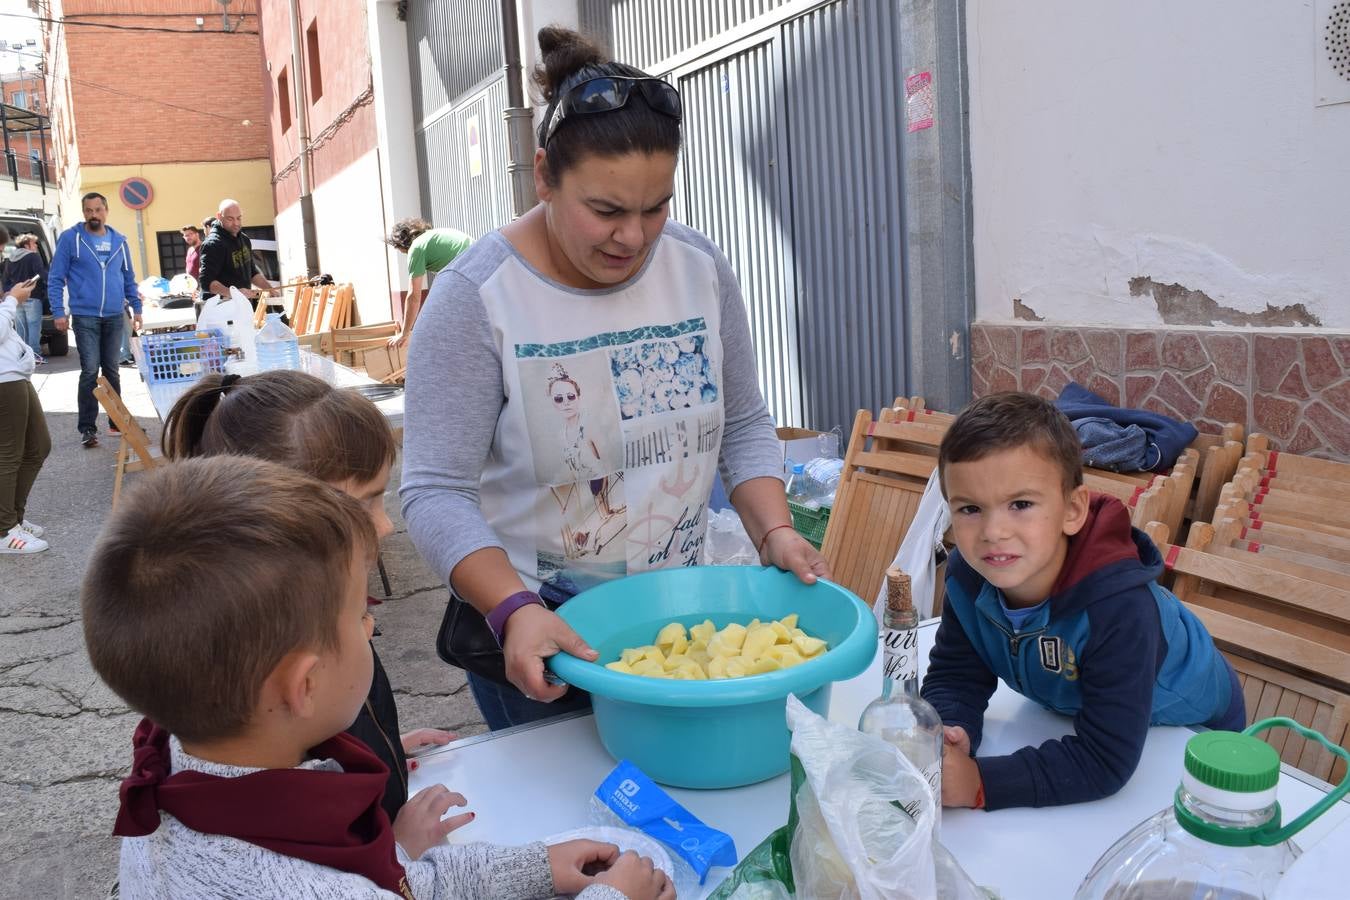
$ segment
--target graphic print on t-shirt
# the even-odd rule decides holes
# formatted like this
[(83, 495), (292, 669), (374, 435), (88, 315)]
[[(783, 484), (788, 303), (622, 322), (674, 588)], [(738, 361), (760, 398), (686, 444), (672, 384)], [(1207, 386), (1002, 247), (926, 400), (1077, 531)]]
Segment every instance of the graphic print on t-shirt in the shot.
[(720, 365), (705, 356), (707, 324), (698, 317), (674, 324), (599, 334), (582, 340), (551, 344), (519, 344), (515, 351), (538, 489), (534, 508), (545, 538), (537, 549), (538, 577), (569, 594), (624, 574), (675, 565), (695, 565), (700, 561), (708, 496), (716, 468), (722, 420), (718, 383)]

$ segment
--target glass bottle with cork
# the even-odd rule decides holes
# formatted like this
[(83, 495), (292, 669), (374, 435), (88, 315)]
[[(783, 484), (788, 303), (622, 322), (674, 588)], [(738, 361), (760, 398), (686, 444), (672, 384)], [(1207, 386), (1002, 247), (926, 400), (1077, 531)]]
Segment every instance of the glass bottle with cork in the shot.
[[(884, 658), (882, 694), (865, 708), (859, 723), (859, 730), (877, 736), (894, 746), (921, 772), (933, 792), (938, 823), (941, 815), (941, 766), (943, 743), (943, 725), (937, 711), (919, 695), (918, 658), (918, 615), (912, 601), (910, 577), (898, 568), (889, 568), (886, 574), (887, 602), (884, 618)], [(906, 810), (915, 815), (916, 810), (911, 803)]]

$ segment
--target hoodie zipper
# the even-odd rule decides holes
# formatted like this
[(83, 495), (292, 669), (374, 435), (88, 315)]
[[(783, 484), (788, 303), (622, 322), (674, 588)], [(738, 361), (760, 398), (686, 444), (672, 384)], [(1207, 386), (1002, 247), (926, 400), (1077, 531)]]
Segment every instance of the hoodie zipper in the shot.
[[(100, 301), (99, 314), (101, 318), (106, 310), (106, 272), (108, 263), (100, 262), (96, 250), (87, 244), (84, 245), (89, 249), (96, 263), (100, 265), (101, 274), (100, 287)], [(123, 262), (126, 263), (125, 254), (125, 245), (119, 248), (123, 251)], [(82, 238), (77, 235), (76, 239), (78, 243), (85, 243)], [(109, 257), (109, 262), (111, 261), (113, 253), (111, 251)], [(111, 244), (112, 236), (110, 231), (109, 238)]]
[(1020, 632), (1010, 631), (985, 610), (981, 609), (981, 614), (1004, 635), (1008, 642), (1013, 674), (1017, 682), (1017, 688), (1020, 694), (1024, 691), (1023, 664), (1020, 652), (1023, 644), (1032, 639), (1038, 637), (1046, 631), (1048, 626), (1040, 628), (1034, 631)]

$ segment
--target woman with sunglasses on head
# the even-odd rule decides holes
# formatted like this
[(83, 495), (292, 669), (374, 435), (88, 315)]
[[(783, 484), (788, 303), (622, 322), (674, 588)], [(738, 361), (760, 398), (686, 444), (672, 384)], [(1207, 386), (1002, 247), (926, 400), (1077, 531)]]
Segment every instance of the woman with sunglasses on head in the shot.
[[(437, 644), (443, 658), (468, 670), (470, 688), (489, 726), (496, 729), (587, 707), (587, 695), (546, 681), (544, 659), (560, 650), (593, 660), (597, 655), (552, 610), (582, 589), (630, 573), (700, 562), (708, 500), (718, 472), (763, 562), (795, 573), (808, 584), (830, 573), (820, 553), (793, 530), (784, 492), (780, 446), (758, 387), (749, 328), (737, 282), (724, 256), (706, 237), (668, 219), (680, 141), (681, 100), (674, 86), (607, 57), (577, 33), (551, 26), (538, 33), (542, 62), (534, 77), (546, 104), (533, 168), (539, 205), (467, 250), (435, 283), (411, 343), (408, 364), (402, 502), (410, 533), (423, 556), (450, 583), (452, 594)], [(571, 503), (599, 510), (594, 523), (568, 516)]]

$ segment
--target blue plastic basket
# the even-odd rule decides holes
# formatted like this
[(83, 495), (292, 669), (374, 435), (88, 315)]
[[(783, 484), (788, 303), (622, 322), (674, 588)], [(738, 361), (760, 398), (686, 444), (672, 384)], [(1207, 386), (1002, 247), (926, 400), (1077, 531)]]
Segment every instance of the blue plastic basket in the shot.
[(219, 329), (197, 330), (199, 331), (142, 335), (141, 346), (148, 384), (187, 381), (194, 380), (209, 372), (224, 372), (228, 340)]

